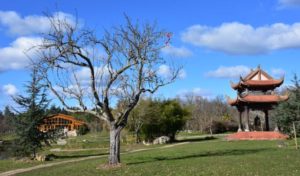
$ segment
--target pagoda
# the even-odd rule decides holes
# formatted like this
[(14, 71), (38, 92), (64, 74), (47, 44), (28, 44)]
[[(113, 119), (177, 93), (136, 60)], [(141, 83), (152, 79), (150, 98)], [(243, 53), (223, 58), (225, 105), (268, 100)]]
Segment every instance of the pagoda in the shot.
[[(278, 87), (284, 82), (284, 78), (279, 79), (275, 79), (268, 74), (258, 66), (255, 70), (251, 69), (251, 71), (248, 75), (244, 77), (240, 77), (239, 82), (235, 84), (231, 82), (231, 87), (237, 91), (237, 98), (233, 99), (228, 98), (228, 104), (236, 107), (239, 113), (239, 121), (238, 130), (239, 132), (243, 131), (248, 132), (250, 131), (249, 116), (249, 110), (262, 111), (264, 114), (265, 119), (265, 123), (264, 131), (270, 131), (269, 122), (269, 116), (268, 111), (272, 109), (280, 102), (288, 100), (288, 95), (280, 95), (276, 94), (274, 90)], [(255, 123), (256, 118), (253, 122)], [(244, 125), (243, 122), (243, 118), (244, 120)]]

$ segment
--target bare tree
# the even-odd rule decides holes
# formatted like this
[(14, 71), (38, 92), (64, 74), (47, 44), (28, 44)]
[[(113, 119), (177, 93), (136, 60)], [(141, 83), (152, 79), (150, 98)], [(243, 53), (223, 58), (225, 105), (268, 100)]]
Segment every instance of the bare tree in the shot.
[(186, 129), (191, 130), (203, 132), (208, 132), (212, 135), (214, 131), (213, 126), (214, 128), (214, 123), (218, 121), (234, 121), (237, 115), (236, 110), (228, 105), (224, 100), (223, 96), (218, 96), (213, 99), (208, 100), (200, 96), (193, 93), (188, 93), (183, 96), (184, 97), (179, 98), (184, 107), (187, 107), (191, 113), (191, 118), (187, 121), (186, 125)]
[[(106, 121), (110, 127), (110, 146), (109, 165), (120, 164), (120, 134), (122, 130), (126, 126), (129, 114), (137, 104), (142, 94), (147, 93), (154, 93), (161, 87), (173, 82), (179, 74), (180, 68), (168, 66), (169, 75), (165, 76), (161, 75), (159, 68), (167, 62), (160, 55), (160, 51), (169, 41), (169, 34), (156, 28), (155, 24), (146, 24), (132, 23), (128, 17), (125, 17), (126, 23), (105, 32), (102, 38), (98, 38), (94, 30), (86, 30), (76, 24), (71, 24), (66, 20), (51, 16), (49, 18), (52, 28), (49, 33), (43, 35), (43, 42), (38, 48), (40, 60), (39, 61), (39, 67), (49, 87), (67, 110), (73, 112), (82, 112), (92, 114), (98, 118)], [(120, 100), (124, 103), (124, 108), (113, 111), (113, 106)]]

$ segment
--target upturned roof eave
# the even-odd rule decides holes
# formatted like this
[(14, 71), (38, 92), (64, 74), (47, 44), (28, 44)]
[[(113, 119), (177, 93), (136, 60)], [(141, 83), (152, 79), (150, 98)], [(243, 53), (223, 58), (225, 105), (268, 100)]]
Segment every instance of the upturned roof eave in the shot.
[[(227, 101), (228, 104), (232, 106), (235, 106), (241, 103), (241, 102), (246, 103), (277, 103), (281, 102), (286, 101), (290, 98), (289, 97), (288, 95), (248, 95), (244, 97), (241, 97), (239, 96), (235, 99), (231, 99), (230, 97)], [(254, 100), (250, 100), (246, 98), (249, 97), (247, 98), (251, 97), (255, 97), (256, 96), (262, 97), (267, 96), (269, 96), (267, 97), (273, 96), (274, 99), (272, 100), (268, 100), (263, 98)]]
[[(237, 83), (233, 83), (232, 81), (230, 82), (231, 86), (234, 90), (245, 88), (248, 87), (246, 88), (257, 87), (278, 87), (282, 85), (284, 81), (284, 79), (276, 79), (272, 80), (275, 83), (268, 83), (270, 82), (268, 79), (268, 82), (264, 80), (259, 80), (258, 79), (257, 84), (253, 83), (249, 83), (249, 81), (242, 81), (242, 80)], [(253, 80), (251, 81), (255, 81), (257, 80)]]

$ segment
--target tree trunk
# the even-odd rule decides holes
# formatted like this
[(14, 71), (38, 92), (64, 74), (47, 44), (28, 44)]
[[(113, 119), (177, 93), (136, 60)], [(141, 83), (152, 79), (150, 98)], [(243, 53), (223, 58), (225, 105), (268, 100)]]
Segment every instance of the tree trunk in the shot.
[(210, 135), (213, 135), (212, 127), (213, 123), (213, 121), (211, 117), (210, 126)]
[(136, 136), (136, 144), (140, 143), (139, 136), (139, 130), (136, 130), (135, 134)]
[(37, 149), (33, 148), (33, 158), (35, 161), (36, 157), (36, 150)]
[(170, 139), (170, 142), (174, 142), (175, 140), (175, 135), (177, 134), (173, 133), (169, 135)]
[(110, 147), (109, 164), (112, 165), (116, 165), (120, 163), (120, 135), (121, 129), (117, 128), (113, 125), (112, 124), (110, 131)]

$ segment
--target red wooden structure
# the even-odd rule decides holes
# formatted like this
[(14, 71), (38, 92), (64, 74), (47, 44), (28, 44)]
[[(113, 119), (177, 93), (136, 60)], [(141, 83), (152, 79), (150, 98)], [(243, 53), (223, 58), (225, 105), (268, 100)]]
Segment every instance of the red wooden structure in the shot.
[(235, 84), (231, 82), (231, 87), (237, 91), (237, 98), (233, 99), (228, 98), (228, 104), (236, 107), (239, 112), (239, 126), (238, 131), (244, 131), (248, 132), (253, 129), (250, 129), (249, 118), (249, 111), (252, 110), (264, 111), (265, 123), (264, 131), (270, 131), (269, 122), (269, 116), (268, 111), (274, 108), (279, 102), (288, 100), (288, 95), (280, 95), (276, 94), (274, 90), (278, 87), (284, 82), (284, 78), (278, 79), (273, 78), (258, 66), (255, 70), (251, 70), (251, 71), (248, 75), (244, 77), (240, 77), (240, 81)]
[(42, 131), (47, 131), (53, 129), (62, 129), (67, 128), (68, 130), (69, 131), (78, 130), (79, 127), (86, 124), (82, 121), (78, 120), (71, 116), (63, 114), (58, 114), (50, 116), (49, 117), (44, 119), (44, 123), (38, 128)]

